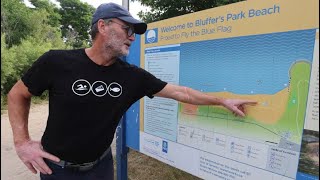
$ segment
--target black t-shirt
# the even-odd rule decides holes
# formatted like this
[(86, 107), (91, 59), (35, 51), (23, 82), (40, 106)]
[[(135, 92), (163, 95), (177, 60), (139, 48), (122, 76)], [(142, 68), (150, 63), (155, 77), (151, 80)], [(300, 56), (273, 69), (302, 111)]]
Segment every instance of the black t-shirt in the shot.
[(160, 80), (141, 68), (129, 64), (119, 59), (113, 64), (109, 66), (101, 66), (96, 64), (88, 57), (83, 49), (77, 50), (52, 50), (46, 53), (39, 58), (22, 78), (22, 80), (32, 95), (41, 95), (44, 90), (49, 90), (49, 114), (46, 128), (41, 141), (45, 150), (53, 154), (66, 161), (78, 163), (89, 162), (97, 159), (111, 144), (118, 123), (122, 116), (131, 105), (142, 97), (147, 96), (151, 98), (155, 94), (163, 89), (167, 83)]

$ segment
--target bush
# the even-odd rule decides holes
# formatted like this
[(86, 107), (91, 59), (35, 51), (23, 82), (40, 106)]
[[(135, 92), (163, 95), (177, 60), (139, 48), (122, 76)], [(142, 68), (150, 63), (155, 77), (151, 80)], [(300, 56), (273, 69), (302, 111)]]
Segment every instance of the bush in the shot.
[[(28, 39), (22, 41), (20, 45), (14, 46), (8, 49), (2, 37), (1, 40), (1, 64), (2, 62), (1, 71), (1, 97), (5, 97), (12, 87), (23, 75), (42, 54), (49, 50), (58, 48), (63, 49), (64, 44), (62, 42), (60, 47), (56, 47), (57, 43), (56, 41), (54, 45), (50, 42), (42, 42), (37, 39), (32, 37), (28, 37)], [(45, 99), (49, 96), (45, 92), (41, 99)], [(1, 109), (6, 101), (1, 99)], [(4, 35), (1, 36), (4, 37)]]

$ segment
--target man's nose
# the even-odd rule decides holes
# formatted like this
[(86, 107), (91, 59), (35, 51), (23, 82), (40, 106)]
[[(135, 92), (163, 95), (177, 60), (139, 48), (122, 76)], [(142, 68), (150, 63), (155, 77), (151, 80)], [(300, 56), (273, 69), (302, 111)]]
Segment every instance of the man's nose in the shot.
[(134, 34), (130, 36), (129, 35), (129, 40), (132, 41), (136, 40), (135, 39), (135, 35)]

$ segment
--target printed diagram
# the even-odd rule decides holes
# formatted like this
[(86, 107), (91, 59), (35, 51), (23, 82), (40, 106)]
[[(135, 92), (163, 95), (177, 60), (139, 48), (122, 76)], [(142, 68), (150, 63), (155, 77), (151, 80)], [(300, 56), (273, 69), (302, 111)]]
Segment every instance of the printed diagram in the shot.
[[(247, 106), (246, 111), (248, 116), (244, 118), (237, 117), (222, 107), (212, 106), (199, 106), (181, 103), (179, 104), (178, 121), (178, 142), (184, 144), (194, 147), (198, 147), (203, 141), (202, 137), (206, 131), (211, 132), (209, 138), (214, 140), (216, 136), (222, 136), (235, 137), (261, 143), (277, 146), (295, 151), (299, 151), (303, 132), (304, 120), (306, 109), (310, 76), (312, 59), (312, 49), (307, 47), (314, 44), (314, 31), (298, 31), (292, 32), (261, 35), (254, 38), (246, 37), (191, 43), (181, 46), (186, 54), (181, 53), (181, 59), (186, 58), (181, 64), (180, 72), (187, 75), (189, 71), (199, 71), (191, 75), (183, 76), (180, 80), (180, 84), (192, 87), (213, 96), (217, 96), (227, 98), (246, 99), (258, 101), (258, 105), (254, 106)], [(195, 58), (191, 54), (196, 52), (199, 57)], [(210, 149), (202, 149), (210, 152)], [(271, 55), (266, 52), (273, 52)], [(221, 47), (215, 51), (216, 47)], [(225, 79), (220, 77), (225, 75)], [(233, 46), (237, 43), (237, 47)], [(293, 56), (291, 52), (295, 52)], [(297, 38), (300, 35), (301, 39)]]
[(179, 130), (179, 136), (180, 134), (181, 138), (184, 138), (184, 141), (192, 141), (188, 143), (194, 144), (198, 146), (204, 146), (206, 145), (214, 142), (214, 132), (203, 129), (194, 128), (189, 126), (180, 126), (178, 132)]
[[(247, 113), (250, 115), (245, 118), (236, 117), (227, 110), (221, 107), (205, 106), (198, 106), (180, 103), (179, 117), (181, 124), (180, 129), (188, 124), (194, 127), (215, 127), (216, 133), (227, 134), (231, 136), (238, 136), (249, 139), (253, 139), (257, 141), (263, 141), (271, 143), (278, 144), (283, 140), (286, 140), (298, 144), (301, 139), (305, 112), (308, 87), (308, 80), (310, 72), (310, 63), (303, 61), (295, 62), (290, 71), (291, 76), (290, 77), (291, 81), (288, 87), (273, 95), (238, 95), (227, 92), (211, 93), (207, 93), (210, 95), (228, 98), (245, 99), (250, 99), (258, 101), (258, 105), (247, 108)], [(191, 135), (195, 131), (190, 131), (190, 139), (191, 138), (200, 139), (198, 134)], [(179, 135), (183, 136), (184, 134), (179, 131)]]

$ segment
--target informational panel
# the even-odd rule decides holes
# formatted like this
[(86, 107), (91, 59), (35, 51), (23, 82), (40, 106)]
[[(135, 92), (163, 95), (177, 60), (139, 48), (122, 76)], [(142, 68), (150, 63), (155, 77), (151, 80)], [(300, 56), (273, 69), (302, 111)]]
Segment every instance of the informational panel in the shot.
[(311, 179), (310, 176), (311, 175), (316, 177), (314, 179), (319, 179), (319, 31), (317, 28), (314, 49), (314, 51), (310, 81), (309, 88), (307, 106), (305, 121), (302, 139), (299, 165), (298, 170), (297, 179)]
[(246, 106), (247, 117), (235, 117), (232, 113), (220, 106), (200, 106), (181, 103), (174, 100), (156, 97), (152, 99), (145, 98), (129, 110), (129, 121), (139, 124), (138, 128), (130, 122), (128, 129), (130, 138), (135, 134), (135, 138), (127, 141), (129, 147), (136, 149), (145, 154), (204, 179), (251, 180), (264, 179), (268, 180), (311, 179), (319, 179), (319, 31), (319, 0), (304, 1), (296, 0), (287, 1), (283, 0), (259, 0), (242, 2), (186, 15), (149, 24), (146, 34), (138, 37), (140, 45), (139, 65), (159, 78), (170, 83), (192, 88), (212, 96), (253, 100), (259, 103), (255, 106)]

